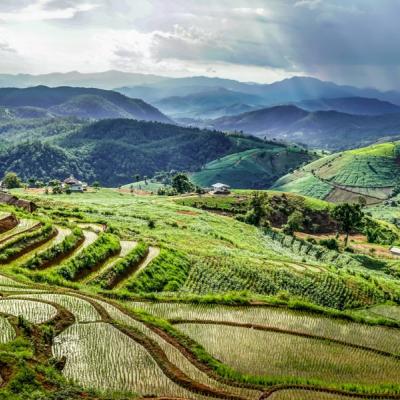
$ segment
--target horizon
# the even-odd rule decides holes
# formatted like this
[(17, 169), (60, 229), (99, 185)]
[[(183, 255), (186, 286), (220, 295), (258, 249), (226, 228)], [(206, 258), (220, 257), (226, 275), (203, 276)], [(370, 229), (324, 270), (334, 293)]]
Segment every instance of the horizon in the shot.
[[(297, 78), (312, 79), (327, 83), (332, 83), (338, 86), (351, 86), (359, 89), (366, 90), (370, 89), (385, 92), (398, 89), (380, 89), (374, 86), (347, 85), (338, 83), (334, 81), (325, 80), (311, 76), (296, 75), (271, 81), (272, 82), (242, 81), (238, 79), (225, 78), (221, 76), (193, 75), (181, 76), (177, 77), (168, 75), (132, 72), (113, 69), (108, 69), (110, 70), (84, 72), (77, 70), (66, 71), (66, 72), (55, 71), (42, 74), (40, 73), (35, 74), (25, 73), (0, 73), (0, 76), (5, 75), (14, 77), (23, 76), (29, 76), (36, 77), (56, 75), (68, 75), (72, 74), (87, 75), (91, 75), (112, 73), (116, 73), (138, 75), (159, 77), (167, 79), (203, 78), (214, 79), (229, 80), (251, 85), (268, 85)], [(73, 87), (75, 85), (69, 85), (49, 86), (45, 84), (36, 84), (31, 87), (41, 86), (54, 87), (69, 86)], [(144, 83), (139, 86), (145, 86), (148, 84)], [(356, 96), (348, 96), (351, 97), (358, 97)], [(25, 87), (21, 87), (22, 90)], [(112, 88), (107, 90), (113, 90)]]
[[(173, 77), (205, 76), (236, 80), (242, 82), (270, 83), (296, 76), (308, 76), (342, 85), (377, 88), (381, 90), (400, 89), (400, 62), (395, 39), (399, 37), (396, 17), (400, 10), (400, 4), (392, 0), (383, 0), (378, 3), (372, 0), (351, 0), (345, 3), (339, 0), (324, 2), (320, 0), (253, 0), (251, 4), (243, 0), (209, 2), (158, 0), (119, 0), (111, 2), (103, 0), (3, 0), (0, 5), (0, 73), (41, 75), (58, 72), (79, 71), (85, 73), (118, 70), (124, 72)], [(371, 39), (365, 47), (366, 38)]]

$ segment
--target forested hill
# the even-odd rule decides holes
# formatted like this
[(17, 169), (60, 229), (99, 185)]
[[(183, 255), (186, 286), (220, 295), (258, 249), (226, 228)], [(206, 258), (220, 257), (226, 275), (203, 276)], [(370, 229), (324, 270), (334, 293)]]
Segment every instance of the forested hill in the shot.
[[(44, 86), (37, 86), (24, 89), (12, 88), (0, 88), (0, 106), (9, 111), (0, 113), (4, 116), (16, 115), (20, 118), (49, 117), (61, 117), (72, 116), (89, 119), (124, 118), (129, 118), (148, 121), (171, 122), (168, 117), (161, 113), (158, 109), (139, 99), (132, 99), (113, 91), (90, 88), (68, 87), (60, 87), (52, 88)], [(33, 113), (30, 107), (35, 107), (35, 113)]]
[[(293, 149), (281, 144), (268, 142), (252, 137), (237, 135), (229, 135), (221, 132), (181, 127), (169, 124), (122, 119), (104, 120), (80, 126), (74, 125), (69, 133), (66, 128), (62, 130), (62, 134), (44, 138), (37, 135), (34, 143), (26, 143), (25, 139), (21, 143), (11, 145), (0, 152), (0, 175), (9, 170), (16, 171), (23, 179), (35, 178), (45, 180), (53, 178), (63, 178), (71, 173), (82, 179), (92, 182), (96, 179), (106, 186), (117, 186), (131, 182), (134, 174), (151, 176), (160, 171), (198, 171), (206, 164), (222, 157), (252, 149), (264, 149), (268, 151), (279, 146), (288, 151), (283, 154), (293, 161), (286, 163), (281, 160), (277, 177), (282, 176), (303, 162), (312, 160), (315, 156), (305, 151), (294, 166), (292, 155)], [(265, 187), (272, 183), (266, 180)]]

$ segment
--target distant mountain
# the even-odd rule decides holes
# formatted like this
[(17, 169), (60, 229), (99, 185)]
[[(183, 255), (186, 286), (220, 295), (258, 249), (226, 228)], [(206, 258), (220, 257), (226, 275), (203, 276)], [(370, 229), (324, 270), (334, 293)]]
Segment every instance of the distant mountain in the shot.
[(351, 86), (340, 85), (310, 77), (293, 77), (269, 84), (261, 84), (240, 82), (233, 80), (216, 78), (198, 77), (192, 77), (188, 78), (166, 78), (157, 82), (122, 87), (116, 90), (130, 97), (138, 97), (150, 102), (155, 102), (167, 97), (176, 96), (185, 96), (209, 90), (211, 88), (223, 88), (228, 90), (257, 96), (262, 98), (264, 105), (269, 106), (295, 103), (307, 100), (339, 98), (358, 97), (372, 98), (390, 102), (396, 105), (400, 105), (400, 92), (396, 91), (388, 91), (384, 92), (371, 88), (359, 88)]
[(376, 116), (353, 115), (332, 111), (325, 111), (309, 112), (294, 106), (278, 106), (254, 111), (234, 116), (225, 117), (207, 122), (207, 127), (227, 131), (239, 131), (270, 139), (274, 138), (291, 142), (303, 143), (309, 146), (334, 150), (339, 150), (363, 146), (373, 143), (383, 137), (400, 135), (400, 114), (395, 113)]
[(167, 117), (154, 107), (138, 99), (132, 99), (116, 92), (105, 90), (88, 88), (68, 87), (62, 87), (52, 88), (44, 86), (38, 86), (24, 89), (12, 88), (0, 88), (0, 107), (25, 111), (25, 118), (34, 118), (35, 116), (31, 113), (27, 113), (27, 107), (35, 107), (36, 111), (37, 117), (43, 117), (38, 110), (43, 109), (42, 114), (48, 113), (48, 116), (73, 116), (81, 118), (97, 119), (116, 118), (129, 118), (143, 120), (163, 122), (172, 122)]
[[(217, 87), (184, 96), (176, 96), (164, 98), (154, 104), (162, 111), (173, 118), (214, 118), (219, 116), (235, 114), (235, 110), (243, 112), (258, 106), (258, 109), (263, 104), (263, 100), (260, 96), (239, 92)], [(234, 110), (228, 110), (234, 106)]]
[(130, 73), (112, 70), (108, 71), (95, 73), (82, 73), (75, 71), (64, 73), (54, 73), (38, 75), (22, 74), (13, 75), (11, 74), (0, 74), (0, 87), (17, 87), (21, 88), (42, 85), (53, 87), (64, 86), (87, 87), (92, 87), (106, 89), (114, 89), (112, 88), (128, 85), (135, 85), (150, 84), (158, 82), (167, 78), (153, 75)]
[(389, 102), (371, 98), (357, 97), (348, 97), (344, 98), (340, 98), (305, 100), (297, 103), (296, 105), (303, 109), (310, 111), (331, 111), (331, 110), (345, 113), (359, 115), (377, 115), (393, 113), (400, 113), (400, 107)]

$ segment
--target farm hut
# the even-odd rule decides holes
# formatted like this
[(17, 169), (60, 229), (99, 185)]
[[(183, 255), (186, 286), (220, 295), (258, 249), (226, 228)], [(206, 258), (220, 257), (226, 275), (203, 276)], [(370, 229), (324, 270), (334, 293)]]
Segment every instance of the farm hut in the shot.
[(68, 179), (67, 177), (63, 182), (63, 186), (65, 189), (69, 189), (72, 192), (82, 192), (84, 191), (82, 182), (76, 179), (71, 175)]
[(212, 185), (212, 194), (229, 194), (230, 192), (230, 186), (222, 183), (216, 183)]
[(400, 248), (398, 247), (392, 247), (391, 246), (390, 251), (393, 255), (400, 256)]

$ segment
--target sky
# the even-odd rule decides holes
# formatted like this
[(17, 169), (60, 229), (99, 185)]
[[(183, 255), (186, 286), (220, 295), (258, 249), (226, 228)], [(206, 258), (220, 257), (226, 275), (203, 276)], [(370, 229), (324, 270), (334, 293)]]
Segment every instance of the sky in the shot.
[(400, 89), (400, 52), (397, 47), (400, 40), (400, 0), (83, 0), (0, 0), (0, 73), (30, 73), (35, 74), (72, 71), (97, 72), (113, 69), (117, 70), (177, 77), (199, 75), (216, 76), (239, 80), (267, 83), (294, 76), (311, 76), (343, 84), (384, 89)]

